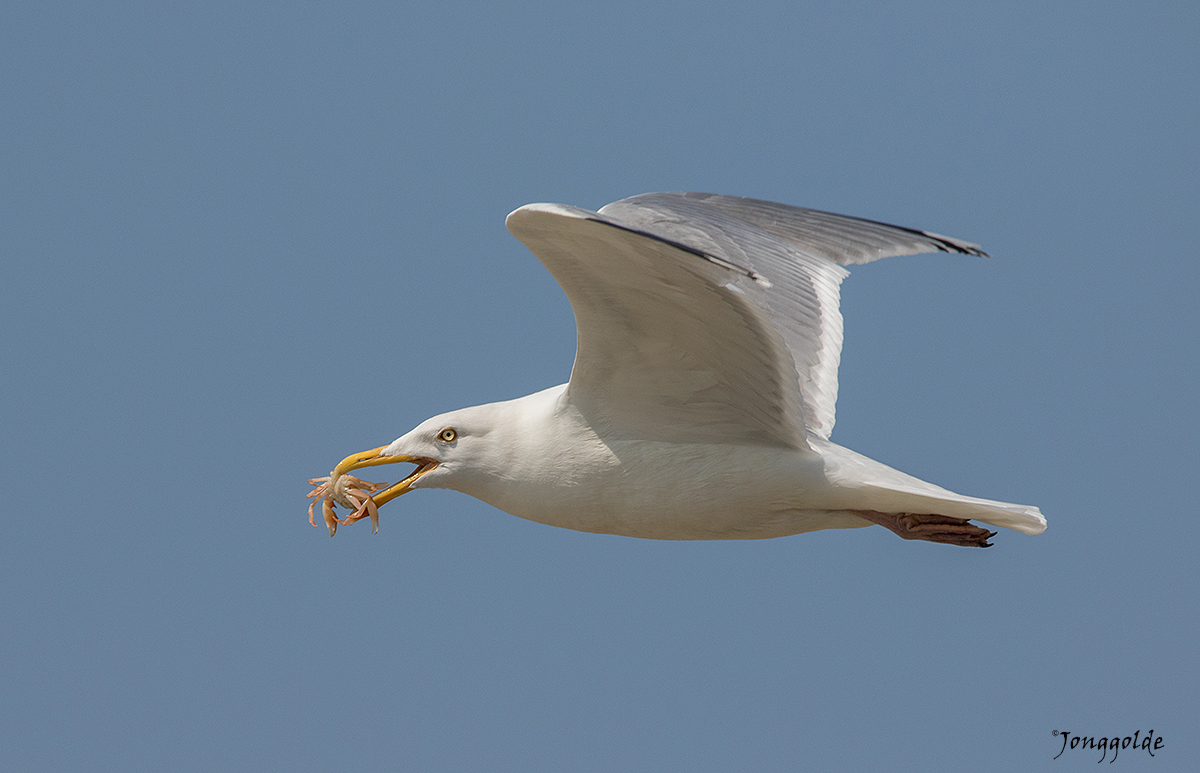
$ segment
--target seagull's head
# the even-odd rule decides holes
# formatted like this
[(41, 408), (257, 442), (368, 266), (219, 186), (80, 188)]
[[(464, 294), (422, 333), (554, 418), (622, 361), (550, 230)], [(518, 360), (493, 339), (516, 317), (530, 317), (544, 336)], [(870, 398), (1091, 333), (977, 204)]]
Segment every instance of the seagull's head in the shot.
[[(524, 502), (520, 484), (560, 480), (564, 471), (573, 469), (582, 452), (603, 452), (603, 445), (580, 443), (573, 422), (561, 422), (559, 399), (567, 385), (561, 385), (513, 400), (469, 407), (434, 416), (387, 445), (349, 455), (336, 466), (329, 477), (310, 480), (317, 489), (309, 496), (321, 504), (332, 535), (338, 523), (350, 523), (365, 517), (377, 518), (378, 507), (416, 488), (439, 488), (456, 490), (502, 508)], [(369, 483), (350, 473), (366, 468), (402, 463), (416, 466), (392, 486)], [(332, 509), (333, 502), (355, 511), (344, 520), (338, 520)]]
[(470, 480), (487, 474), (498, 458), (490, 450), (496, 441), (495, 430), (505, 423), (497, 421), (494, 406), (488, 405), (462, 409), (432, 417), (388, 445), (350, 455), (341, 461), (332, 473), (333, 481), (347, 473), (369, 467), (401, 463), (417, 465), (407, 476), (370, 497), (378, 507), (415, 488), (450, 488), (462, 490)]

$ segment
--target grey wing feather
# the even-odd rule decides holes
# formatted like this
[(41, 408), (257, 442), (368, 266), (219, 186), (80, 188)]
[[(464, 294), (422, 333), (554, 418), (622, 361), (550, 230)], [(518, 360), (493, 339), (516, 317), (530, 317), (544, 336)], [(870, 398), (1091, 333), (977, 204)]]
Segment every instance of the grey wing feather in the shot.
[(741, 276), (733, 284), (765, 309), (792, 354), (802, 395), (805, 430), (827, 440), (834, 426), (838, 368), (842, 341), (842, 320), (839, 308), (839, 285), (847, 273), (844, 266), (869, 262), (887, 257), (940, 251), (985, 256), (979, 245), (945, 236), (853, 217), (747, 198), (701, 193), (649, 193), (621, 200), (603, 207), (598, 214), (617, 227), (650, 235), (725, 266)]
[(676, 443), (735, 443), (803, 448), (806, 444), (803, 401), (790, 351), (764, 306), (735, 285), (740, 280), (752, 285), (756, 281), (726, 261), (683, 244), (630, 227), (592, 211), (555, 204), (531, 204), (509, 214), (506, 227), (538, 257), (566, 292), (576, 317), (579, 346), (565, 398), (608, 438), (635, 438)]
[(882, 258), (939, 251), (988, 256), (977, 244), (933, 233), (865, 219), (749, 198), (703, 193), (648, 193), (613, 202), (598, 210), (601, 214), (614, 216), (632, 225), (648, 229), (652, 233), (670, 234), (672, 225), (689, 224), (702, 230), (719, 229), (731, 235), (745, 235), (746, 230), (763, 232), (804, 250), (813, 252), (844, 266), (871, 262)]

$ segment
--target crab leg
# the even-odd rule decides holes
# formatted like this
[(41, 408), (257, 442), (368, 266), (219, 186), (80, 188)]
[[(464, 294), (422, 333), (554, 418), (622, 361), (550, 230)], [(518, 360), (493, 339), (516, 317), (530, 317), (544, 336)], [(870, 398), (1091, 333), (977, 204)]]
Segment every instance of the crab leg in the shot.
[(325, 522), (329, 530), (331, 537), (335, 535), (337, 527), (339, 522), (335, 514), (332, 500), (326, 498), (322, 500), (322, 507)]
[(372, 498), (368, 496), (360, 505), (358, 509), (353, 513), (347, 516), (341, 523), (346, 524), (353, 523), (366, 517), (370, 517), (373, 527), (373, 533), (378, 533), (378, 507)]

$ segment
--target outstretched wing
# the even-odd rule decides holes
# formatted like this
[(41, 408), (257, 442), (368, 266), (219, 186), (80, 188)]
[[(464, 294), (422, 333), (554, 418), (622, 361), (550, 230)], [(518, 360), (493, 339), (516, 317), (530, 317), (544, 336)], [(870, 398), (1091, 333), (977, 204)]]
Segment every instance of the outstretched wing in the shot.
[(844, 265), (937, 250), (983, 255), (976, 245), (928, 233), (840, 215), (743, 198), (694, 193), (644, 194), (607, 205), (598, 212), (559, 205), (529, 205), (510, 214), (507, 228), (532, 250), (560, 283), (572, 304), (578, 327), (578, 351), (568, 390), (569, 399), (595, 424), (613, 435), (683, 442), (742, 442), (804, 447), (806, 432), (826, 439), (833, 427), (842, 332), (838, 300)]

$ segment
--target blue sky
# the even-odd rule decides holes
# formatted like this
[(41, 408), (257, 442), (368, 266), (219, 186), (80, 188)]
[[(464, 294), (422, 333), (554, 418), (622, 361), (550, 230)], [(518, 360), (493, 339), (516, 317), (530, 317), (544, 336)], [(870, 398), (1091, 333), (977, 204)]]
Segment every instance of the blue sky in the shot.
[[(1153, 731), (1165, 739), (1157, 758), (1121, 752), (1126, 769), (1190, 770), (1200, 741), (1196, 476), (1200, 166), (1200, 11), (1194, 3), (843, 3), (438, 4), (436, 10), (381, 3), (9, 3), (0, 18), (0, 259), (5, 267), (0, 315), (0, 460), (15, 484), (0, 550), (0, 747), (14, 768), (29, 770), (1079, 770), (1099, 755), (1059, 751), (1053, 729), (1097, 737)], [(835, 442), (962, 493), (1040, 505), (1050, 526), (1039, 538), (1003, 531), (988, 552), (905, 542), (878, 527), (747, 543), (665, 543), (569, 532), (519, 520), (455, 492), (418, 492), (384, 507), (378, 536), (362, 523), (331, 538), (306, 524), (306, 483), (348, 453), (386, 443), (438, 411), (522, 395), (567, 379), (575, 345), (570, 307), (548, 273), (502, 228), (505, 213), (535, 200), (586, 207), (651, 190), (699, 190), (766, 198), (926, 229), (981, 243), (993, 259), (922, 255), (857, 267), (842, 287), (846, 334)]]

